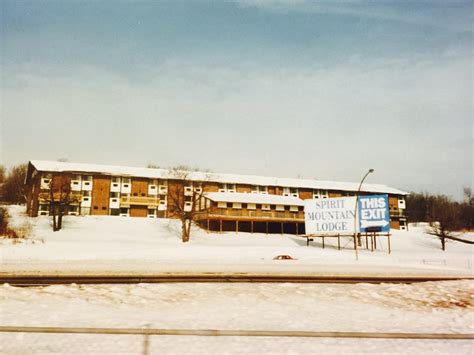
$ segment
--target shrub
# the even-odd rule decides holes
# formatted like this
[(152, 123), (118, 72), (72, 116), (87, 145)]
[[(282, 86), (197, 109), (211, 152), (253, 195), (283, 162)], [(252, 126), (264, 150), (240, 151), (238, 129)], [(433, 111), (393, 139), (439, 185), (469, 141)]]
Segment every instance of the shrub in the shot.
[(5, 208), (1, 207), (0, 208), (0, 236), (4, 236), (8, 238), (18, 238), (18, 236), (16, 232), (8, 227), (9, 217), (8, 212)]

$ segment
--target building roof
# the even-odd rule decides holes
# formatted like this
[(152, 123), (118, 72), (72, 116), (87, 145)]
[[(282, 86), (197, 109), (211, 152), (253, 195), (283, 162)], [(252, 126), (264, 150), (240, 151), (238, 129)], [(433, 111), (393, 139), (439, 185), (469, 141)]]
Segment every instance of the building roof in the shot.
[(300, 206), (304, 206), (304, 202), (302, 199), (295, 197), (278, 195), (266, 194), (247, 193), (213, 192), (209, 192), (204, 194), (205, 197), (213, 201), (218, 202), (228, 202), (245, 203), (264, 204), (281, 205)]
[[(195, 181), (206, 181), (224, 183), (287, 187), (328, 190), (351, 191), (357, 191), (360, 183), (349, 182), (327, 181), (311, 179), (305, 179), (285, 178), (262, 176), (213, 173), (194, 171), (187, 174), (187, 179)], [(174, 170), (166, 169), (143, 168), (93, 164), (88, 164), (64, 162), (35, 160), (31, 160), (30, 163), (36, 170), (47, 172), (65, 172), (78, 173), (105, 174), (119, 176), (142, 177), (160, 179), (168, 179), (179, 178)], [(407, 192), (394, 188), (379, 184), (366, 184), (364, 183), (361, 190), (365, 192), (384, 193), (402, 195), (408, 194)]]

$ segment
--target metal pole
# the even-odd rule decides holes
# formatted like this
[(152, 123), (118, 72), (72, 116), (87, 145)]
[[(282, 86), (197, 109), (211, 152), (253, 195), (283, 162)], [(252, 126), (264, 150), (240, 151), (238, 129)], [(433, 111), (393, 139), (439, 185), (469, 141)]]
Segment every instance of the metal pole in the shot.
[(358, 260), (357, 241), (357, 218), (358, 200), (359, 194), (363, 183), (366, 178), (369, 174), (374, 172), (374, 169), (369, 169), (362, 179), (356, 193), (356, 197), (354, 215), (354, 236), (355, 248), (356, 260)]
[[(144, 333), (143, 346), (143, 355), (149, 355), (149, 338), (150, 336), (148, 332), (146, 332)], [(145, 329), (149, 329), (150, 325), (146, 325)]]

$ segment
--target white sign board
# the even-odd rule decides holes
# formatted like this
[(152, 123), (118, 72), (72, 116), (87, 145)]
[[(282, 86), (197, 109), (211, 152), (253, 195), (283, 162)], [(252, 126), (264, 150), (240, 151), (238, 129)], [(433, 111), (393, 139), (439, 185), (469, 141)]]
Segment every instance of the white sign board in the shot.
[(306, 234), (326, 235), (345, 234), (354, 234), (354, 223), (355, 205), (356, 201), (355, 197), (342, 197), (340, 198), (314, 199), (310, 200), (305, 200), (305, 205), (304, 209), (305, 213), (305, 224)]

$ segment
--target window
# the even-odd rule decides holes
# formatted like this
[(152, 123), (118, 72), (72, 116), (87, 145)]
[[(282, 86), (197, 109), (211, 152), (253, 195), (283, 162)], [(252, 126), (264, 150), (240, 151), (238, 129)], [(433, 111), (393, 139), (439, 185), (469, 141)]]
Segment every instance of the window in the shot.
[(227, 208), (232, 208), (232, 203), (228, 202), (226, 205)]
[(267, 204), (262, 204), (262, 210), (266, 210), (267, 211), (271, 210), (271, 206)]
[(235, 203), (235, 201), (232, 205), (232, 208), (235, 209), (240, 209), (242, 208), (242, 204), (240, 203)]
[(118, 216), (120, 213), (120, 209), (116, 208), (112, 208), (111, 210), (110, 208), (110, 215), (114, 216)]
[(120, 177), (118, 177), (114, 176), (113, 178), (112, 176), (112, 183), (120, 183)]
[(155, 210), (153, 209), (148, 209), (148, 213), (147, 211), (148, 215), (154, 215), (155, 214)]
[(247, 205), (247, 209), (250, 210), (255, 210), (256, 208), (256, 204), (250, 203), (248, 204)]
[(218, 186), (218, 191), (221, 192), (235, 192), (236, 190), (236, 186), (237, 185), (233, 184), (220, 183)]
[(266, 194), (267, 192), (267, 186), (253, 185), (251, 189), (251, 192), (254, 193), (261, 193)]
[(156, 186), (155, 185), (151, 185), (150, 188), (152, 190), (156, 190)]
[(79, 175), (73, 175), (71, 178), (71, 180), (81, 180), (81, 176)]
[(94, 206), (93, 208), (94, 210), (98, 210), (98, 206)]
[(120, 208), (120, 213), (123, 214), (128, 214), (129, 210), (128, 208)]
[(102, 206), (102, 210), (106, 210), (107, 208), (108, 207)]
[(147, 196), (146, 195), (146, 194), (142, 192), (141, 195), (143, 197)]
[[(290, 187), (284, 187), (283, 190), (283, 194), (284, 196), (288, 196), (299, 197), (298, 192), (298, 188)], [(313, 196), (314, 198), (314, 193)]]
[(130, 182), (131, 182), (129, 177), (123, 177), (122, 179), (122, 183), (125, 184), (130, 184)]
[(117, 192), (110, 192), (110, 197), (113, 198), (117, 198), (119, 197), (119, 193)]
[(82, 175), (82, 180), (85, 181), (90, 181), (88, 182), (92, 181), (92, 176), (90, 175), (84, 175), (83, 177)]

